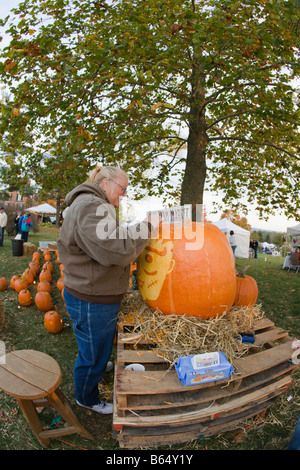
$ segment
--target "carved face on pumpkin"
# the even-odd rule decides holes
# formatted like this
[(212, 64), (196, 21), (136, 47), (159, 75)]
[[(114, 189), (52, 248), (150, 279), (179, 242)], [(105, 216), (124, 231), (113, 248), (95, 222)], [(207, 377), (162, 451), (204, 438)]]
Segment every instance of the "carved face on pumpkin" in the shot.
[(167, 275), (171, 273), (175, 265), (175, 261), (173, 258), (173, 251), (174, 245), (171, 240), (154, 239), (150, 239), (149, 243), (141, 255), (139, 261), (138, 284), (142, 297), (151, 300), (155, 300), (159, 297), (161, 289)]

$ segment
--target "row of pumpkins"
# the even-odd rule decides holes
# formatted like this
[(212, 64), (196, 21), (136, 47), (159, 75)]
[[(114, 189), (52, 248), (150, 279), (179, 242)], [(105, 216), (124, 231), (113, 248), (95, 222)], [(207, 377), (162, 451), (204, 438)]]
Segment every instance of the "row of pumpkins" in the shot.
[[(32, 255), (32, 260), (21, 276), (15, 275), (10, 279), (10, 287), (18, 293), (18, 300), (20, 305), (27, 307), (32, 305), (33, 299), (30, 291), (28, 287), (37, 280), (37, 292), (34, 297), (34, 301), (37, 308), (44, 313), (44, 325), (48, 332), (53, 333), (58, 333), (62, 331), (63, 327), (63, 322), (53, 303), (52, 295), (53, 269), (51, 254), (48, 250), (43, 252), (43, 259), (39, 252), (35, 251)], [(57, 252), (56, 253), (56, 261), (59, 265), (60, 269), (60, 277), (57, 282), (57, 286), (60, 291), (63, 299), (64, 279), (63, 270), (64, 266), (60, 262)], [(0, 280), (0, 291), (8, 289), (8, 280), (3, 276)]]

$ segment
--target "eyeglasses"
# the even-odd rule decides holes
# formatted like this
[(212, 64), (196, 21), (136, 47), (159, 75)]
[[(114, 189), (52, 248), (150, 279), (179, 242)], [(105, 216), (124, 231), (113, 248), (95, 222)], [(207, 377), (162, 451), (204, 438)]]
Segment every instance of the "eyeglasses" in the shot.
[(113, 182), (121, 188), (123, 196), (124, 195), (127, 193), (127, 188), (122, 187), (120, 184), (113, 180), (110, 180)]

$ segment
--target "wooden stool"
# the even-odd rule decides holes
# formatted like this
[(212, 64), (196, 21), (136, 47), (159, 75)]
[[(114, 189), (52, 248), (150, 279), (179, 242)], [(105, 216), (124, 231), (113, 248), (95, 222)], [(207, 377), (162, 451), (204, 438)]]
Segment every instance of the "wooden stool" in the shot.
[[(51, 357), (44, 353), (32, 350), (20, 350), (6, 354), (4, 363), (0, 365), (0, 389), (12, 396), (16, 398), (26, 420), (38, 440), (43, 447), (47, 447), (50, 443), (50, 438), (76, 433), (88, 439), (93, 439), (93, 437), (79, 422), (75, 416), (68, 401), (62, 392), (58, 389), (62, 376), (61, 370), (57, 362)], [(57, 429), (49, 430), (45, 430), (40, 422), (36, 408), (52, 406), (61, 416), (69, 426)]]

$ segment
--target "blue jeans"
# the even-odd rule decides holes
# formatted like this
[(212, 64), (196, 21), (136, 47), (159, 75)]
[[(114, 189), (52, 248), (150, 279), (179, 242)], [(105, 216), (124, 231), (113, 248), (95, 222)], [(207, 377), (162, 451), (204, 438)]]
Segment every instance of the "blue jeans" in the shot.
[(299, 415), (298, 420), (295, 430), (294, 435), (292, 439), (287, 447), (287, 450), (300, 450), (300, 417)]
[(4, 239), (4, 235), (5, 227), (0, 227), (0, 246), (3, 246)]
[(99, 403), (99, 398), (98, 383), (104, 375), (107, 363), (111, 355), (116, 328), (118, 314), (120, 307), (120, 303), (108, 304), (90, 303), (79, 299), (73, 296), (64, 289), (64, 298), (68, 312), (73, 324), (73, 329), (78, 345), (78, 354), (74, 368), (74, 378), (75, 396), (77, 401), (86, 406), (92, 406)]

